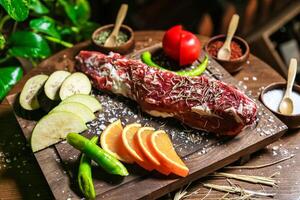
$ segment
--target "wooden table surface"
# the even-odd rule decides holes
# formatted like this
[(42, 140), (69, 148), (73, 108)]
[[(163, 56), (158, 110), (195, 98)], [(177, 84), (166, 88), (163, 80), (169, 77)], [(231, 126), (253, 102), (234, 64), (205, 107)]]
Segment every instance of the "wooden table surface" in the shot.
[[(53, 197), (29, 147), (25, 144), (25, 140), (20, 132), (21, 130), (13, 115), (11, 108), (7, 104), (4, 100), (0, 107), (0, 200), (15, 199), (52, 199)], [(245, 189), (276, 193), (275, 199), (298, 200), (300, 197), (300, 129), (293, 131), (289, 131), (279, 140), (251, 156), (249, 161), (244, 165), (257, 165), (269, 163), (279, 160), (292, 154), (296, 154), (293, 158), (266, 168), (248, 170), (242, 169), (221, 170), (229, 173), (255, 175), (266, 176), (270, 176), (276, 173), (275, 179), (279, 181), (278, 186), (274, 188), (232, 180), (231, 182), (238, 184)], [(243, 70), (233, 76), (243, 84), (250, 90), (254, 96), (258, 96), (262, 88), (273, 82), (284, 81), (282, 77), (269, 66), (255, 56), (251, 55)], [(198, 180), (190, 185), (187, 189), (188, 193), (186, 199), (220, 199), (225, 193), (214, 191), (210, 191), (203, 187), (201, 183), (205, 181), (211, 183), (222, 185), (228, 185), (227, 179), (215, 179), (207, 177)], [(144, 31), (142, 32), (136, 32), (136, 50), (146, 47), (162, 40), (163, 31)], [(203, 45), (208, 39), (204, 37), (199, 37)], [(173, 198), (173, 193), (161, 199)], [(229, 195), (230, 199), (237, 196)], [(14, 92), (21, 88), (15, 88)]]

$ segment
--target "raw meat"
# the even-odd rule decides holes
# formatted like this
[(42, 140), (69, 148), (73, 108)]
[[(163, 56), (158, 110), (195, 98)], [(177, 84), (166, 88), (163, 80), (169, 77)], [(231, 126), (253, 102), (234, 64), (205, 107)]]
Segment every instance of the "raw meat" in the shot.
[(105, 55), (98, 52), (88, 51), (81, 51), (76, 58), (78, 62), (77, 69), (88, 75), (91, 79), (95, 88), (106, 91), (125, 96), (134, 100), (138, 103), (143, 111), (148, 113), (153, 116), (162, 117), (173, 117), (178, 119), (191, 127), (223, 135), (233, 136), (238, 134), (244, 127), (253, 123), (256, 121), (257, 106), (254, 101), (237, 89), (223, 82), (208, 77), (204, 75), (197, 77), (191, 77), (179, 76), (172, 72), (159, 70), (148, 66), (138, 60), (128, 59), (116, 53), (112, 53)]

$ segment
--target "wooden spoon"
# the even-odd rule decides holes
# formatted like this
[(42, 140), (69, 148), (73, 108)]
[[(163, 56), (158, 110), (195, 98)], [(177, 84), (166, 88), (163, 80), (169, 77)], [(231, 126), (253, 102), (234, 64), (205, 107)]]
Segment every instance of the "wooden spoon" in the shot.
[(219, 50), (217, 56), (218, 59), (223, 60), (230, 60), (231, 53), (231, 49), (230, 47), (231, 41), (237, 28), (239, 20), (239, 15), (235, 14), (234, 14), (231, 19), (228, 30), (226, 39), (223, 45)]
[(297, 71), (297, 60), (294, 58), (292, 58), (290, 62), (288, 73), (287, 87), (286, 90), (285, 94), (279, 106), (279, 109), (280, 113), (287, 115), (291, 115), (293, 113), (294, 105), (293, 107), (293, 102), (291, 97), (293, 85), (295, 80), (295, 78)]
[(117, 37), (119, 33), (120, 28), (124, 20), (128, 9), (128, 5), (126, 4), (122, 4), (118, 12), (117, 18), (116, 19), (114, 28), (110, 35), (107, 39), (104, 44), (105, 47), (112, 47), (117, 46)]

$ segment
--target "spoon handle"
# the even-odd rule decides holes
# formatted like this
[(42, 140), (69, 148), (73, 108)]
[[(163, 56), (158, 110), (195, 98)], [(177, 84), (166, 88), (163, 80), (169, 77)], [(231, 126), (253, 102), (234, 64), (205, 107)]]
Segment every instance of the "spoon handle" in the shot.
[(239, 19), (239, 15), (235, 14), (234, 14), (231, 19), (228, 30), (226, 39), (224, 43), (224, 47), (226, 45), (230, 50), (230, 44), (233, 37), (236, 31), (238, 25)]
[(286, 96), (290, 97), (292, 92), (293, 85), (295, 80), (295, 78), (297, 71), (297, 60), (294, 58), (293, 57), (290, 61), (288, 72), (287, 88), (285, 96)]
[(126, 4), (122, 4), (118, 12), (117, 18), (116, 19), (114, 28), (111, 34), (113, 35), (117, 35), (122, 24), (124, 20), (127, 13), (128, 7), (128, 5)]

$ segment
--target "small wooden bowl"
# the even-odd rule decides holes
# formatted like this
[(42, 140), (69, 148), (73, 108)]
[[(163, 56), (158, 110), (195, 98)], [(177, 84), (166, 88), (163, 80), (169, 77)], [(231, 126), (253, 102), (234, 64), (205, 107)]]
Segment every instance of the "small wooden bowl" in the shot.
[(95, 30), (92, 35), (92, 41), (97, 50), (98, 50), (105, 53), (114, 52), (122, 54), (126, 54), (132, 51), (134, 47), (135, 43), (134, 38), (134, 33), (132, 29), (129, 26), (123, 25), (122, 24), (120, 30), (122, 31), (129, 36), (129, 39), (124, 43), (118, 46), (112, 47), (106, 47), (96, 42), (96, 39), (99, 34), (103, 31), (110, 30), (112, 30), (114, 26), (114, 24), (110, 24), (101, 27)]
[(239, 37), (235, 36), (234, 36), (232, 40), (239, 44), (242, 50), (243, 54), (242, 56), (236, 59), (227, 61), (227, 60), (218, 59), (218, 58), (209, 54), (208, 49), (208, 48), (213, 42), (218, 41), (225, 41), (226, 35), (222, 34), (223, 35), (218, 35), (213, 37), (206, 43), (205, 47), (205, 51), (214, 59), (218, 62), (230, 73), (235, 73), (241, 70), (243, 65), (247, 60), (249, 57), (250, 51), (248, 43), (243, 39)]
[[(283, 122), (287, 125), (289, 129), (293, 129), (300, 128), (300, 114), (292, 115), (285, 115), (279, 112), (273, 110), (269, 108), (267, 103), (264, 101), (264, 97), (263, 96), (269, 91), (276, 89), (285, 89), (286, 87), (286, 83), (284, 82), (277, 82), (279, 83), (274, 83), (269, 85), (261, 92), (260, 97), (261, 100), (264, 105), (270, 110)], [(300, 86), (298, 85), (294, 85), (293, 87), (293, 91), (295, 91), (299, 93), (300, 95)], [(300, 102), (294, 102), (294, 104), (295, 104)]]

